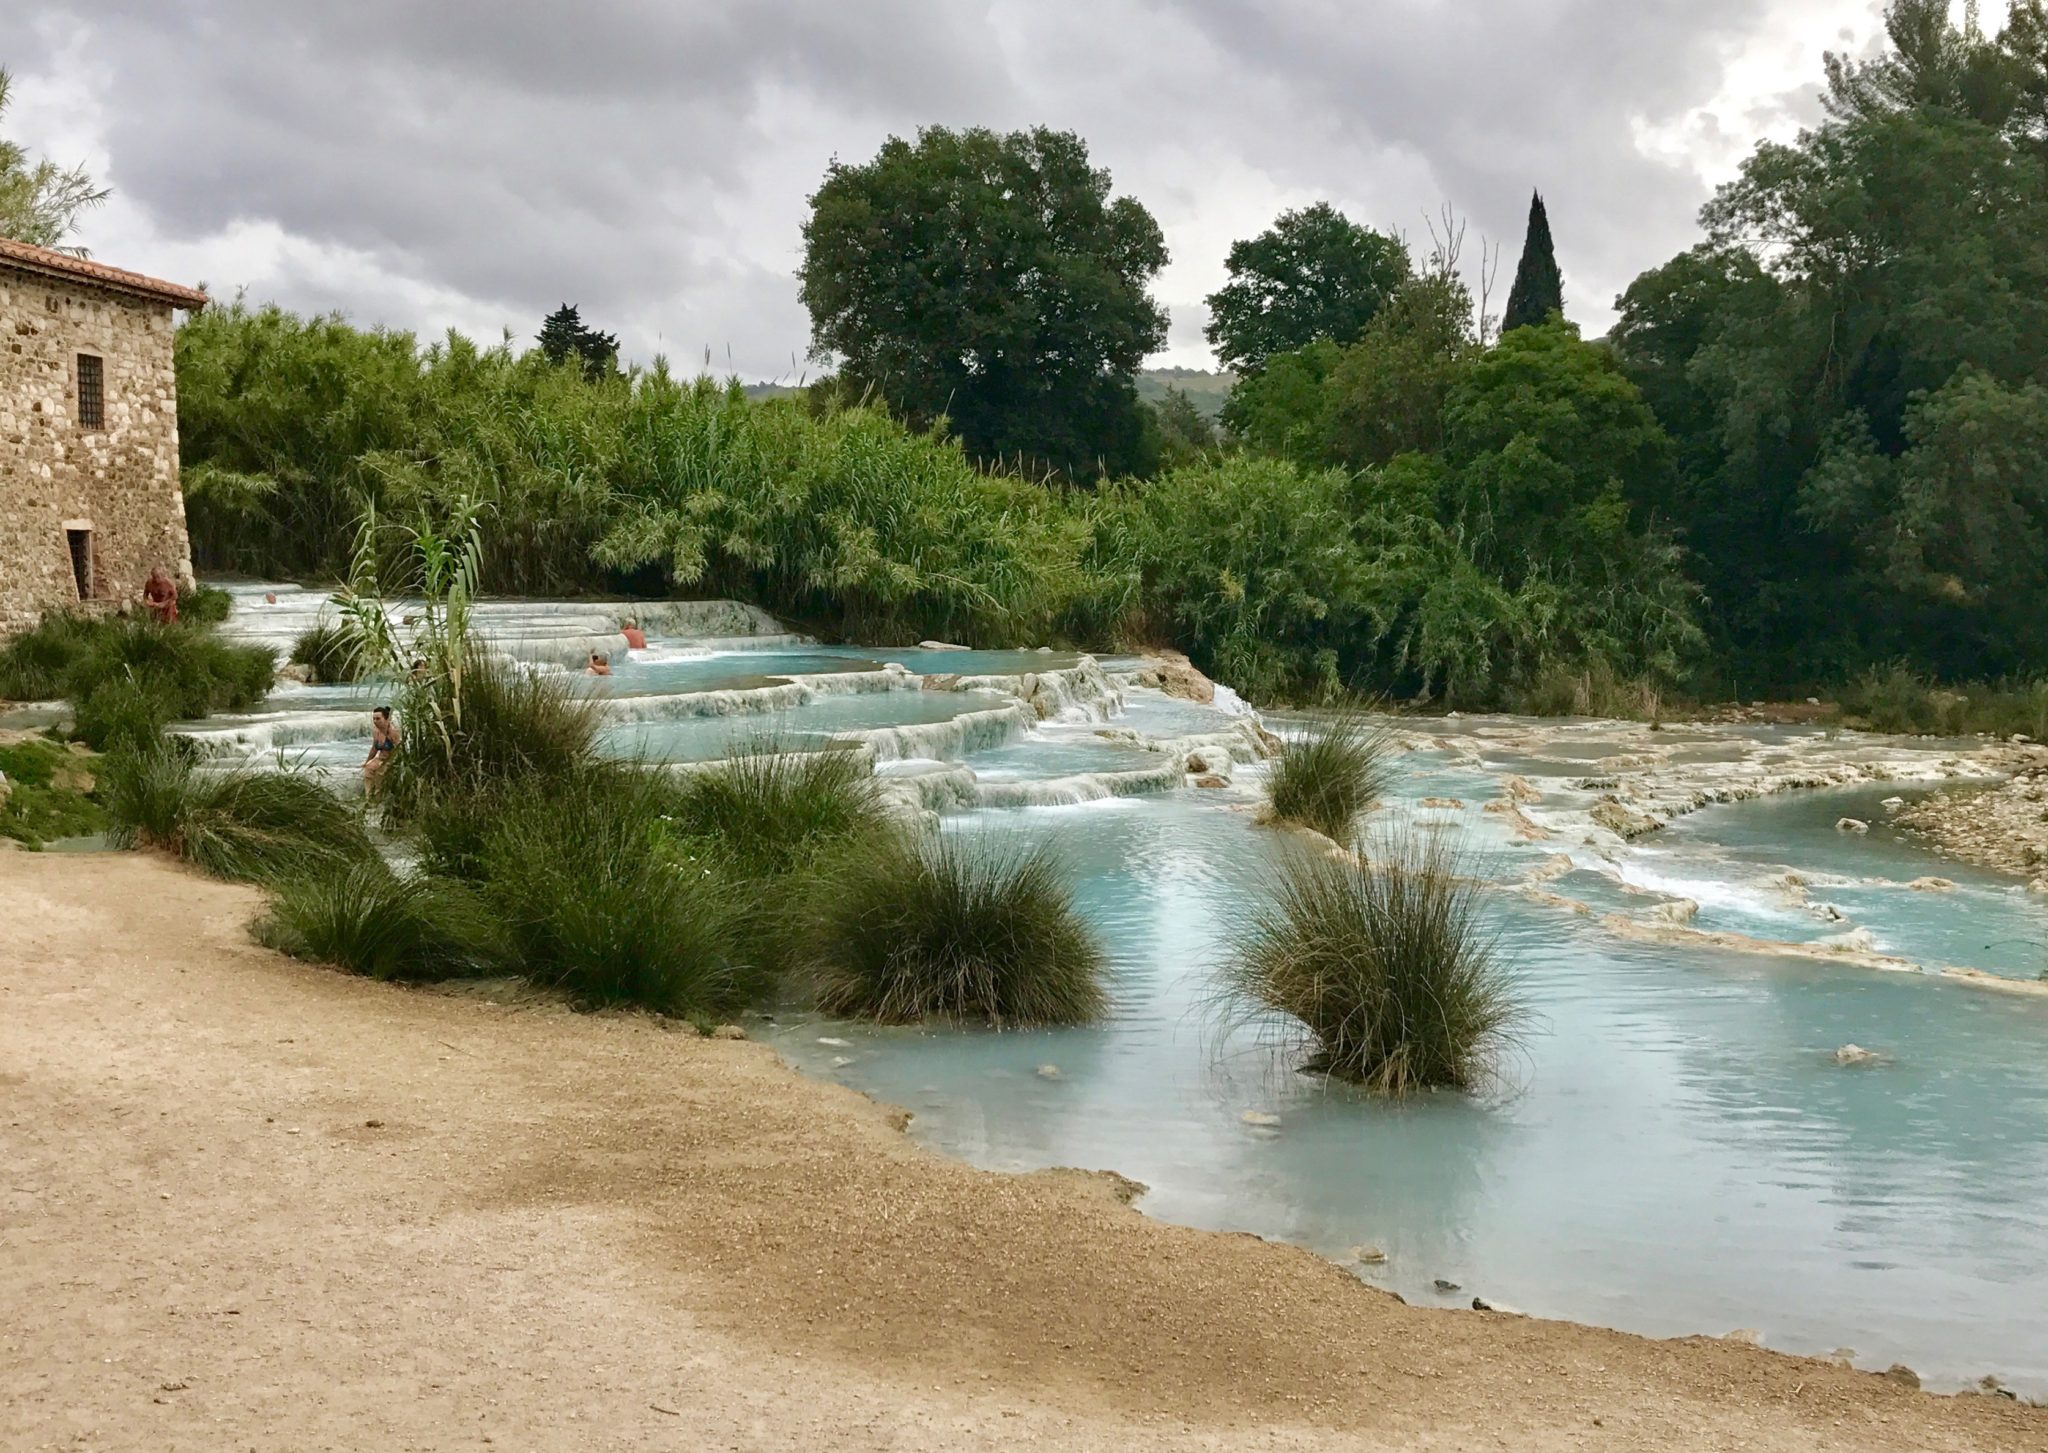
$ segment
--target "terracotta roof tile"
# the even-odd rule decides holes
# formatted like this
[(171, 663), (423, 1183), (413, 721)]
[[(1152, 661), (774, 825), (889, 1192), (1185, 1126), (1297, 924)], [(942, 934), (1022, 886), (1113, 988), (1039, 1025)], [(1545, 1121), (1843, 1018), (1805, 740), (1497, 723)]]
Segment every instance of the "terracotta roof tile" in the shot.
[(0, 265), (89, 284), (164, 303), (175, 308), (196, 309), (205, 306), (209, 298), (198, 290), (0, 236)]

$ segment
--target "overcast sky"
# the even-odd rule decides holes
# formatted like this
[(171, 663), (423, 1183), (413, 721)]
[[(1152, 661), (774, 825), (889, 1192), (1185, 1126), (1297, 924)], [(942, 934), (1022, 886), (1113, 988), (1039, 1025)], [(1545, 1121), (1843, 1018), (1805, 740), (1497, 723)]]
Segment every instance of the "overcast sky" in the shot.
[(1495, 308), (1515, 264), (1530, 189), (1546, 193), (1572, 318), (1596, 335), (1630, 279), (1696, 239), (1696, 208), (1763, 134), (1788, 136), (1814, 117), (1822, 50), (1864, 48), (1878, 32), (1879, 0), (812, 0), (344, 0), (43, 0), (0, 7), (0, 61), (17, 79), (7, 131), (35, 151), (87, 164), (117, 195), (86, 221), (81, 239), (103, 261), (303, 310), (340, 309), (357, 322), (530, 338), (544, 312), (566, 299), (642, 359), (664, 350), (677, 365), (772, 379), (801, 370), (809, 333), (793, 277), (806, 201), (831, 158), (866, 159), (885, 138), (927, 124), (1070, 128), (1162, 224), (1173, 259), (1154, 289), (1173, 317), (1166, 362), (1208, 367), (1202, 298), (1219, 284), (1229, 243), (1318, 198), (1427, 247), (1424, 219), (1448, 202), (1469, 219), (1468, 261), (1482, 235), (1507, 242)]

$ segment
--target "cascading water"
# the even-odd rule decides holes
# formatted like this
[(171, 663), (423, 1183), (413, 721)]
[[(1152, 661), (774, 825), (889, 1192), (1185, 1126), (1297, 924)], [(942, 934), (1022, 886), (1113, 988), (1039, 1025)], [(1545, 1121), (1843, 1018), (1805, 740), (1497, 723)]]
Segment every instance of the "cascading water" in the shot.
[[(1284, 1053), (1214, 1014), (1213, 973), (1239, 910), (1265, 890), (1279, 836), (1255, 820), (1268, 738), (1227, 692), (1205, 707), (1136, 684), (1140, 663), (1040, 653), (821, 648), (751, 608), (715, 603), (628, 606), (488, 604), (478, 621), (500, 650), (547, 670), (608, 650), (615, 674), (585, 684), (607, 700), (606, 749), (695, 771), (738, 739), (862, 751), (904, 811), (936, 814), (944, 831), (1056, 839), (1114, 962), (1114, 1017), (1096, 1028), (1027, 1034), (885, 1031), (785, 1018), (765, 1031), (795, 1063), (912, 1110), (914, 1132), (936, 1146), (998, 1169), (1072, 1165), (1115, 1169), (1146, 1184), (1150, 1214), (1294, 1240), (1342, 1260), (1364, 1244), (1386, 1253), (1359, 1274), (1419, 1301), (1462, 1306), (1475, 1294), (1531, 1312), (1669, 1335), (1756, 1328), (1768, 1345), (1813, 1354), (1848, 1347), (1863, 1366), (1908, 1362), (1937, 1386), (1994, 1374), (2027, 1394), (2048, 1387), (2048, 994), (2048, 898), (1935, 855), (1886, 825), (1895, 805), (1938, 781), (1992, 774), (1977, 747), (1753, 725), (1672, 729), (1490, 718), (1400, 722), (1399, 784), (1376, 820), (1439, 825), (1462, 836), (1501, 888), (1487, 902), (1536, 1023), (1494, 1096), (1430, 1095), (1393, 1105), (1290, 1072)], [(260, 712), (188, 728), (218, 758), (299, 755), (350, 783), (377, 689), (283, 686)], [(313, 593), (239, 586), (228, 632), (285, 650), (325, 604)], [(616, 627), (628, 610), (651, 633), (649, 650), (629, 653)], [(1835, 1051), (1853, 1042), (1873, 1057), (1844, 1065)]]

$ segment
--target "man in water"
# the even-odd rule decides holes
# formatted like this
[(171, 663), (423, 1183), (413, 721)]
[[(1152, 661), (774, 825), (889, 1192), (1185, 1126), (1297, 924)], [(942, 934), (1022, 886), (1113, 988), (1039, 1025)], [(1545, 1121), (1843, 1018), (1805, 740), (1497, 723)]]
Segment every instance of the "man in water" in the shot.
[(178, 618), (177, 588), (160, 567), (152, 571), (146, 583), (142, 597), (143, 603), (157, 623), (165, 625), (175, 624)]
[(389, 706), (379, 706), (372, 713), (372, 741), (369, 754), (361, 768), (367, 793), (374, 794), (403, 739)]
[(647, 649), (647, 638), (634, 620), (627, 620), (622, 623), (621, 631), (629, 649), (642, 650)]
[(607, 654), (593, 651), (590, 655), (584, 674), (591, 676), (608, 676), (612, 675)]

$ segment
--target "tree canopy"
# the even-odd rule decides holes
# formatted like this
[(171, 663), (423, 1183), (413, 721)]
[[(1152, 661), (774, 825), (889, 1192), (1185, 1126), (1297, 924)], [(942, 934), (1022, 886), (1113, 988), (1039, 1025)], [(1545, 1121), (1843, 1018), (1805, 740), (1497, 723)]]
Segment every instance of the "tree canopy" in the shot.
[[(48, 159), (32, 160), (24, 147), (0, 136), (0, 235), (33, 245), (64, 250), (85, 257), (85, 248), (65, 245), (81, 213), (105, 201), (110, 191), (97, 186), (81, 165), (66, 170)], [(12, 78), (0, 67), (0, 120), (5, 118)]]
[(845, 383), (880, 398), (915, 426), (947, 419), (971, 455), (1084, 477), (1143, 469), (1147, 433), (1131, 376), (1165, 340), (1166, 318), (1146, 290), (1168, 258), (1161, 231), (1147, 209), (1130, 197), (1112, 197), (1109, 173), (1090, 166), (1086, 145), (1074, 134), (1043, 129), (1011, 133), (931, 127), (910, 142), (894, 137), (866, 164), (834, 163), (811, 201), (800, 278), (816, 355), (837, 360)]
[(537, 338), (540, 350), (550, 363), (560, 364), (572, 357), (578, 358), (586, 375), (593, 379), (615, 371), (619, 342), (617, 336), (590, 328), (582, 322), (577, 307), (564, 303), (545, 319)]
[(1524, 246), (1502, 320), (1503, 332), (1529, 326), (1540, 326), (1564, 310), (1561, 272), (1557, 264), (1545, 203), (1538, 192), (1532, 198)]
[(1678, 443), (1680, 464), (1665, 514), (1682, 528), (1712, 602), (1712, 621), (1732, 661), (1753, 679), (1796, 686), (1900, 656), (1938, 675), (1987, 675), (2048, 665), (2048, 599), (2013, 582), (2048, 579), (2048, 458), (2032, 448), (2048, 367), (2048, 30), (2040, 0), (2021, 0), (1996, 37), (1953, 24), (1939, 0), (1896, 0), (1886, 15), (1891, 48), (1870, 60), (1828, 59), (1824, 122), (1790, 143), (1764, 143), (1705, 209), (1706, 243), (1639, 278), (1623, 297), (1612, 343)]
[(1206, 300), (1212, 317), (1204, 332), (1225, 367), (1256, 373), (1272, 355), (1298, 350), (1321, 338), (1343, 346), (1355, 341), (1411, 271), (1408, 251), (1400, 239), (1354, 223), (1326, 202), (1283, 213), (1269, 230), (1232, 245), (1225, 264), (1230, 279)]

